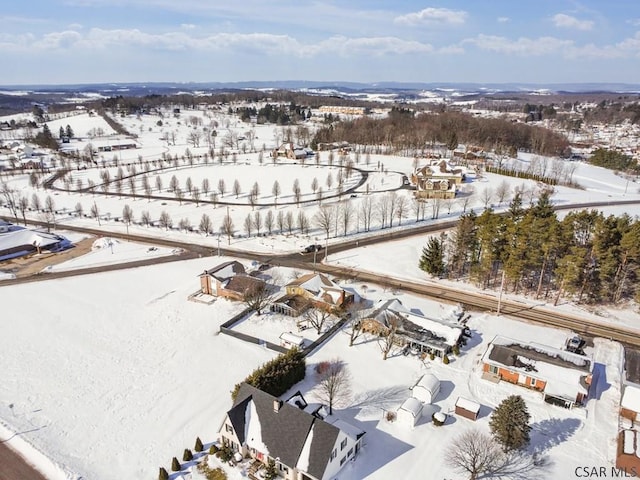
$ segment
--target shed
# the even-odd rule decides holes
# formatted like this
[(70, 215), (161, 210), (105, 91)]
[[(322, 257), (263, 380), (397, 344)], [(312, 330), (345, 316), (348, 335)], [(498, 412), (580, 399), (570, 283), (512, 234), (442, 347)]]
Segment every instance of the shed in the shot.
[(462, 397), (458, 397), (455, 404), (455, 413), (458, 415), (475, 421), (478, 417), (480, 409), (480, 404), (468, 399)]
[(412, 396), (426, 404), (432, 404), (440, 390), (440, 381), (434, 374), (429, 373), (422, 376), (412, 388)]
[(422, 415), (423, 405), (421, 401), (414, 397), (410, 397), (397, 409), (397, 419), (399, 423), (412, 428), (416, 425)]
[(302, 348), (304, 345), (304, 338), (300, 336), (294, 334), (290, 332), (284, 332), (279, 336), (280, 341), (280, 345), (286, 348), (292, 348), (297, 347)]

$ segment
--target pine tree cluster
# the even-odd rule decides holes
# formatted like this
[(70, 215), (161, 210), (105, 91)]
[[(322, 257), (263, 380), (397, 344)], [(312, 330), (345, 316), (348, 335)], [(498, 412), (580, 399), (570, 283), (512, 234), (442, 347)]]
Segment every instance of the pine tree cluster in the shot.
[[(247, 383), (269, 394), (277, 397), (283, 394), (296, 383), (304, 379), (306, 372), (306, 364), (304, 355), (299, 349), (294, 348), (270, 361), (253, 371), (242, 383)], [(231, 398), (235, 401), (240, 388), (241, 382), (234, 387)]]

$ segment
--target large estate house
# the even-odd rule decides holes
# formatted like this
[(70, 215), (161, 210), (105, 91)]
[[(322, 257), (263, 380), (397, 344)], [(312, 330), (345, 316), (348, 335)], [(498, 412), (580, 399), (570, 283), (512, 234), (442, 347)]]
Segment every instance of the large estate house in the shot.
[(417, 169), (411, 174), (410, 181), (416, 188), (415, 195), (420, 198), (439, 198), (446, 199), (455, 197), (457, 188), (465, 179), (465, 169), (461, 167), (453, 167), (444, 159), (433, 161), (427, 165)]
[(505, 381), (541, 392), (545, 401), (568, 408), (583, 404), (587, 398), (592, 379), (593, 362), (590, 357), (536, 343), (527, 343), (497, 335), (490, 344), (482, 358), (484, 378), (491, 381)]
[(287, 480), (333, 480), (344, 466), (356, 457), (362, 445), (362, 440), (365, 432), (342, 420), (328, 416), (323, 419), (319, 409), (310, 408), (298, 392), (295, 397), (286, 402), (245, 383), (241, 386), (233, 407), (228, 411), (219, 431), (219, 442), (244, 456), (248, 456), (266, 465), (272, 461), (281, 477)]
[(381, 301), (362, 319), (362, 331), (379, 335), (387, 335), (391, 328), (395, 328), (396, 343), (405, 346), (420, 353), (431, 353), (441, 357), (451, 352), (453, 348), (461, 343), (463, 334), (465, 330), (462, 325), (442, 319), (430, 318), (408, 309), (397, 299), (390, 299)]

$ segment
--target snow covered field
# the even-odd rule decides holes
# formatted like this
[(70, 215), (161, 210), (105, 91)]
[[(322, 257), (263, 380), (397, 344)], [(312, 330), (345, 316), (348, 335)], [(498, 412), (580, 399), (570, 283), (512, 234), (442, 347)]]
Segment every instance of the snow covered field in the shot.
[[(188, 301), (187, 297), (198, 285), (196, 273), (211, 266), (211, 258), (183, 262), (16, 286), (0, 291), (4, 311), (20, 317), (21, 322), (4, 322), (0, 327), (0, 350), (5, 358), (17, 360), (5, 363), (0, 376), (0, 416), (3, 425), (52, 459), (58, 471), (56, 478), (154, 478), (160, 465), (168, 466), (171, 458), (191, 446), (198, 435), (206, 442), (212, 441), (230, 401), (229, 390), (251, 370), (273, 356), (274, 352), (216, 333), (219, 325), (243, 306), (222, 299), (209, 306)], [(480, 378), (479, 359), (491, 339), (498, 334), (560, 347), (571, 332), (547, 329), (487, 315), (472, 315), (469, 325), (475, 334), (468, 347), (448, 365), (395, 354), (384, 362), (376, 341), (362, 336), (349, 348), (347, 333), (339, 332), (308, 358), (308, 378), (295, 387), (314, 401), (313, 364), (340, 356), (348, 365), (352, 379), (352, 398), (339, 409), (337, 415), (364, 428), (368, 433), (361, 456), (347, 467), (340, 478), (352, 480), (420, 477), (428, 463), (431, 478), (458, 478), (440, 460), (450, 439), (472, 426), (487, 430), (490, 411), (506, 396), (515, 392), (525, 397), (533, 419), (532, 449), (546, 455), (550, 462), (547, 478), (571, 478), (572, 466), (581, 463), (607, 464), (613, 457), (613, 443), (617, 430), (620, 346), (600, 339), (591, 352), (603, 371), (594, 388), (598, 401), (591, 400), (585, 409), (566, 410), (545, 404), (539, 395), (509, 384), (496, 385)], [(450, 413), (458, 395), (472, 399), (483, 405), (478, 423), (456, 417), (443, 427), (435, 428), (426, 416), (413, 431), (384, 419), (383, 412), (397, 408), (409, 395), (408, 387), (424, 372), (433, 372), (442, 382), (442, 392), (433, 409)], [(398, 296), (406, 306), (436, 317), (448, 316), (451, 307), (403, 294)], [(370, 284), (366, 296), (374, 300), (392, 295)], [(39, 302), (24, 301), (38, 287)], [(268, 322), (271, 315), (263, 315), (258, 322)], [(359, 289), (359, 284), (346, 284), (349, 288)], [(247, 330), (262, 328), (257, 324)]]

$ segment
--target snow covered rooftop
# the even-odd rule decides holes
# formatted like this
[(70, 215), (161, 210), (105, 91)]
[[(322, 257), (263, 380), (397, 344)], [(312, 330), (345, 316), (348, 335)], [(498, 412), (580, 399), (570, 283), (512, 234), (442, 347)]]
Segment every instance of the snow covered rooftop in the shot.
[(621, 407), (635, 412), (640, 412), (640, 387), (632, 385), (625, 385), (624, 391), (621, 402)]
[(419, 400), (414, 397), (409, 397), (402, 404), (399, 409), (404, 410), (410, 413), (414, 418), (418, 417), (421, 413), (423, 408), (423, 404)]

